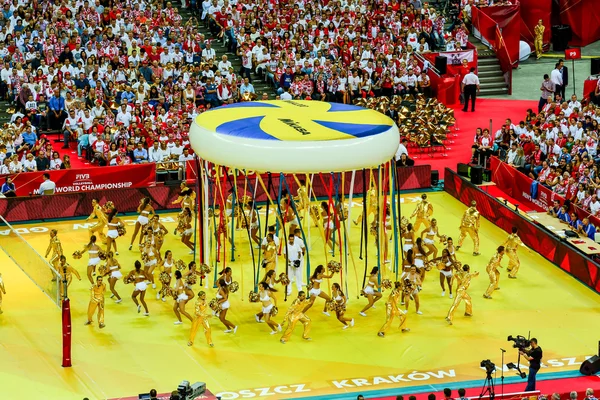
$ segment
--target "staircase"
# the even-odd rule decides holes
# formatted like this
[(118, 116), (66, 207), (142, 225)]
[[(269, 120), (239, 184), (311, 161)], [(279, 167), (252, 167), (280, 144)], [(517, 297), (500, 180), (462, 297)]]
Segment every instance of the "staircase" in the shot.
[(508, 86), (505, 81), (503, 72), (502, 72), (499, 61), (494, 54), (489, 55), (487, 54), (480, 54), (478, 60), (478, 72), (477, 72), (480, 82), (480, 96), (508, 95)]

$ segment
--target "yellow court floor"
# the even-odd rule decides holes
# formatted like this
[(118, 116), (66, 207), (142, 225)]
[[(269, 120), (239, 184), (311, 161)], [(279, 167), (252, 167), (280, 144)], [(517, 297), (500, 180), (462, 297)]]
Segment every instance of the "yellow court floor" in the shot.
[[(481, 226), (481, 257), (472, 256), (472, 244), (468, 239), (458, 254), (459, 259), (484, 274), (474, 280), (469, 292), (473, 298), (474, 317), (463, 317), (464, 304), (456, 314), (454, 325), (449, 327), (444, 319), (453, 300), (442, 297), (437, 270), (429, 272), (421, 293), (422, 315), (417, 315), (412, 304), (408, 314), (409, 333), (402, 333), (394, 328), (383, 339), (375, 335), (385, 318), (385, 298), (364, 318), (357, 314), (367, 300), (357, 297), (356, 275), (362, 285), (363, 261), (359, 260), (360, 226), (351, 225), (350, 242), (355, 263), (348, 266), (349, 304), (347, 314), (357, 321), (353, 328), (344, 330), (335, 317), (322, 315), (322, 299), (307, 313), (312, 320), (312, 342), (302, 341), (300, 324), (288, 344), (279, 344), (280, 335), (270, 335), (266, 324), (257, 324), (254, 317), (261, 304), (248, 303), (248, 293), (253, 287), (252, 267), (246, 232), (236, 231), (236, 262), (229, 264), (242, 288), (230, 297), (231, 308), (227, 318), (239, 326), (237, 334), (226, 334), (217, 318), (211, 320), (215, 348), (208, 348), (200, 331), (194, 347), (186, 346), (190, 323), (174, 326), (173, 300), (164, 303), (156, 299), (156, 290), (148, 288), (149, 317), (138, 314), (130, 296), (133, 286), (116, 283), (124, 302), (117, 304), (106, 296), (106, 329), (100, 330), (97, 325), (85, 326), (90, 285), (85, 276), (86, 258), (68, 261), (82, 274), (83, 281), (74, 280), (71, 286), (73, 333), (73, 368), (61, 368), (61, 315), (59, 310), (10, 259), (0, 253), (0, 269), (7, 289), (0, 317), (0, 392), (6, 400), (23, 396), (50, 399), (101, 399), (143, 393), (154, 387), (160, 392), (172, 391), (183, 380), (204, 381), (213, 393), (221, 393), (224, 399), (256, 397), (287, 398), (329, 395), (469, 380), (484, 380), (485, 374), (479, 366), (481, 359), (490, 359), (500, 366), (500, 348), (508, 349), (506, 362), (516, 362), (516, 353), (506, 339), (508, 335), (536, 336), (544, 350), (545, 367), (541, 372), (558, 372), (578, 369), (578, 364), (594, 352), (600, 330), (600, 297), (538, 255), (525, 248), (520, 249), (521, 267), (518, 279), (510, 281), (502, 270), (501, 290), (495, 292), (493, 300), (484, 300), (482, 295), (488, 282), (484, 267), (497, 246), (504, 241), (507, 234), (484, 219)], [(48, 245), (48, 229), (57, 228), (67, 256), (82, 247), (88, 237), (83, 220), (18, 225), (23, 236), (43, 256)], [(441, 233), (457, 238), (459, 222), (465, 207), (446, 193), (431, 193), (428, 198), (433, 202)], [(176, 259), (192, 260), (187, 250), (172, 233), (176, 225), (175, 214), (160, 214), (169, 232), (163, 250), (172, 249)], [(120, 253), (118, 259), (127, 273), (140, 252), (127, 250), (136, 216), (129, 216), (127, 236), (119, 239)], [(318, 229), (312, 226), (310, 248), (313, 266), (326, 260)], [(403, 195), (402, 213), (408, 215), (413, 211), (419, 194)], [(281, 289), (278, 295), (280, 314), (275, 318), (279, 323), (287, 307)], [(377, 263), (372, 242), (369, 249), (369, 268)], [(211, 278), (208, 299), (215, 297)], [(393, 278), (393, 274), (385, 268), (383, 276)], [(352, 219), (358, 214), (358, 206), (352, 210)], [(339, 274), (328, 283), (339, 281)]]

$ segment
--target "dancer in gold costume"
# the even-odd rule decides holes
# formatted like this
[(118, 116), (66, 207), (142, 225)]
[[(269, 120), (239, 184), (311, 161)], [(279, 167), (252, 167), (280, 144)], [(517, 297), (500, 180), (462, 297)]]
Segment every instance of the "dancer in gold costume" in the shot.
[(288, 309), (284, 318), (284, 322), (287, 326), (280, 341), (284, 345), (289, 339), (295, 327), (298, 322), (302, 323), (304, 327), (303, 336), (303, 340), (312, 340), (309, 336), (311, 325), (311, 320), (303, 312), (303, 310), (310, 301), (306, 299), (306, 295), (304, 291), (298, 291), (298, 298), (293, 301)]
[[(377, 212), (378, 207), (377, 194), (377, 190), (373, 182), (371, 186), (366, 195), (366, 213), (367, 211), (366, 220), (367, 224), (369, 224), (369, 219), (372, 213), (376, 217), (378, 213)], [(358, 223), (363, 217), (363, 212), (364, 208), (361, 208), (361, 211), (357, 218), (353, 221), (356, 226)]]
[(104, 295), (106, 290), (106, 286), (103, 282), (103, 277), (99, 275), (96, 278), (96, 284), (91, 287), (91, 296), (88, 308), (88, 319), (85, 325), (91, 325), (92, 323), (94, 313), (98, 308), (98, 318), (99, 328), (105, 328), (104, 319)]
[(465, 302), (465, 316), (470, 317), (472, 316), (472, 305), (471, 298), (467, 291), (470, 285), (472, 278), (478, 277), (479, 272), (470, 273), (470, 265), (464, 264), (461, 269), (455, 268), (456, 272), (455, 276), (458, 282), (458, 288), (456, 297), (452, 305), (449, 310), (446, 320), (451, 326), (453, 323), (453, 317), (455, 312), (463, 299)]
[(413, 228), (415, 232), (419, 232), (419, 229), (422, 223), (427, 228), (430, 224), (430, 218), (433, 213), (433, 206), (427, 199), (427, 195), (422, 193), (421, 200), (417, 205), (410, 217), (411, 219), (416, 217), (415, 223), (413, 224)]
[(265, 267), (265, 272), (269, 272), (271, 270), (275, 270), (276, 266), (277, 252), (277, 246), (274, 240), (274, 234), (269, 233), (266, 238), (266, 245), (263, 246), (263, 256), (262, 265), (264, 269)]
[(2, 308), (2, 299), (3, 295), (6, 295), (6, 292), (3, 279), (2, 280), (2, 276), (0, 273), (0, 314), (2, 314), (3, 313)]
[(97, 221), (94, 225), (88, 228), (89, 236), (97, 234), (100, 238), (103, 243), (106, 242), (106, 237), (103, 230), (107, 223), (107, 217), (99, 203), (97, 199), (92, 199), (92, 211), (90, 215), (85, 221), (89, 221), (95, 218)]
[(497, 268), (502, 268), (501, 263), (502, 258), (504, 254), (505, 250), (504, 246), (499, 246), (496, 253), (491, 259), (486, 268), (486, 272), (489, 274), (490, 284), (487, 289), (483, 296), (484, 298), (488, 299), (492, 299), (491, 295), (494, 291), (500, 289), (499, 284), (500, 273)]
[[(56, 270), (60, 258), (63, 254), (63, 251), (60, 239), (58, 238), (56, 229), (52, 229), (50, 232), (50, 241), (45, 255), (46, 259), (51, 253), (51, 257), (49, 262)], [(56, 281), (56, 276), (53, 275), (52, 281)]]
[(72, 275), (75, 275), (80, 282), (81, 278), (77, 270), (70, 266), (66, 261), (66, 257), (62, 254), (59, 259), (59, 262), (57, 266), (57, 269), (60, 275), (60, 283), (59, 281), (60, 289), (60, 295), (63, 296), (64, 292), (63, 281), (67, 281), (67, 289), (70, 285), (72, 280)]
[(405, 312), (400, 310), (398, 304), (401, 300), (403, 296), (403, 291), (401, 282), (395, 282), (395, 287), (392, 291), (386, 303), (386, 321), (379, 331), (377, 336), (384, 337), (387, 330), (388, 330), (396, 316), (400, 318), (400, 323), (399, 327), (402, 332), (408, 332), (411, 330), (406, 327), (407, 318)]
[(543, 51), (543, 38), (545, 30), (542, 19), (540, 19), (537, 24), (534, 28), (535, 37), (534, 42), (537, 59), (540, 59), (542, 55)]
[(261, 242), (259, 236), (259, 215), (256, 206), (253, 202), (249, 202), (245, 205), (248, 212), (247, 217), (247, 222), (250, 226), (250, 234), (252, 239), (256, 244), (256, 249), (260, 248), (260, 244)]
[(517, 252), (519, 246), (525, 246), (519, 237), (517, 233), (517, 228), (513, 226), (512, 231), (503, 245), (505, 248), (506, 253), (509, 259), (507, 270), (509, 273), (509, 278), (515, 279), (519, 269), (520, 265), (520, 261), (518, 257)]
[(473, 241), (474, 245), (474, 250), (473, 255), (480, 255), (479, 250), (479, 238), (478, 234), (480, 225), (480, 214), (476, 208), (476, 202), (472, 201), (470, 206), (465, 212), (462, 218), (460, 228), (460, 234), (456, 250), (460, 249), (462, 246), (465, 238), (468, 233)]
[(206, 301), (206, 295), (204, 291), (199, 291), (197, 299), (195, 305), (195, 312), (189, 337), (188, 346), (193, 346), (194, 340), (199, 327), (202, 325), (207, 342), (210, 347), (215, 347), (212, 341), (211, 332), (211, 328), (208, 320), (211, 316), (211, 312)]
[[(299, 214), (304, 216), (309, 211), (310, 205), (310, 201), (308, 191), (305, 184), (305, 180), (299, 180), (299, 186), (297, 190), (297, 195), (294, 199), (297, 205), (297, 210)], [(314, 221), (317, 222), (319, 221)]]

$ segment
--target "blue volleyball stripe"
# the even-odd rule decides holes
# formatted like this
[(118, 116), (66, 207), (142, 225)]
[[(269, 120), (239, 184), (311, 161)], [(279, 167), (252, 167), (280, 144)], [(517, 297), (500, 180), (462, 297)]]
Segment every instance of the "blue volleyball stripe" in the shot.
[(363, 111), (367, 110), (365, 108), (352, 105), (345, 104), (339, 103), (330, 103), (330, 108), (327, 112), (338, 112), (359, 111)]
[(383, 133), (390, 129), (392, 127), (389, 125), (382, 125), (345, 123), (339, 122), (322, 121), (314, 120), (313, 122), (321, 125), (327, 128), (341, 132), (359, 138), (366, 137)]
[(261, 122), (265, 117), (263, 115), (258, 117), (253, 117), (241, 119), (223, 123), (216, 128), (216, 132), (220, 134), (231, 136), (251, 139), (268, 140), (280, 140), (264, 131), (260, 126)]

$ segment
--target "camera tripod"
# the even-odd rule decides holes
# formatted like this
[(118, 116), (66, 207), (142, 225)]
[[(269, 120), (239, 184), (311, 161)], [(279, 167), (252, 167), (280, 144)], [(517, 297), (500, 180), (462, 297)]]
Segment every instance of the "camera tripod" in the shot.
[(481, 400), (484, 396), (484, 395), (488, 394), (490, 400), (494, 400), (495, 398), (495, 386), (494, 381), (492, 377), (492, 372), (494, 371), (486, 371), (486, 378), (481, 392), (479, 396), (479, 400)]

